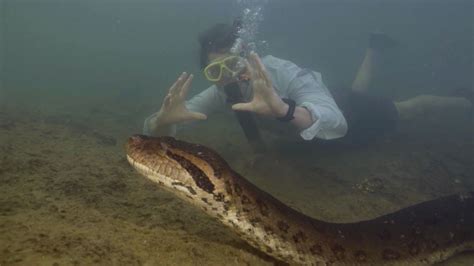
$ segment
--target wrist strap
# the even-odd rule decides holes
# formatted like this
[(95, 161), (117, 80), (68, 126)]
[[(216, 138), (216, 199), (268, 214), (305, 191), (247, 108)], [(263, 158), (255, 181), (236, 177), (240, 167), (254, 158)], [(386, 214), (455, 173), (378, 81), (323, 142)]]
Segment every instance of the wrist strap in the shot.
[(286, 122), (290, 121), (294, 119), (294, 112), (296, 107), (296, 103), (294, 100), (287, 98), (282, 98), (282, 101), (286, 103), (289, 107), (287, 112), (285, 116), (277, 118), (276, 118), (277, 120), (282, 122)]

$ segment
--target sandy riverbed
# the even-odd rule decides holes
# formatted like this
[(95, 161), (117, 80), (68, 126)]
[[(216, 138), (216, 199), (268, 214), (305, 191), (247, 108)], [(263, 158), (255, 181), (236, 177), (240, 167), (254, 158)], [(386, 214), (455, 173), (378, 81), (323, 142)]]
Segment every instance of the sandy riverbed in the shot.
[[(58, 113), (50, 114), (21, 111), (8, 107), (0, 112), (0, 265), (9, 265), (271, 265), (277, 263), (250, 247), (216, 221), (164, 191), (134, 172), (125, 160), (123, 147), (127, 136), (140, 130), (137, 121), (128, 121), (129, 126), (122, 126), (128, 119), (115, 119), (112, 113), (102, 113), (96, 110), (101, 118), (92, 123), (78, 116)], [(248, 148), (235, 123), (228, 117), (222, 116), (182, 134), (181, 138), (211, 146), (222, 154), (235, 169), (259, 186), (294, 207), (312, 216), (331, 221), (349, 221), (370, 218), (421, 201), (452, 193), (474, 190), (473, 130), (464, 124), (471, 118), (446, 119), (443, 123), (432, 120), (402, 124), (399, 134), (364, 147), (351, 147), (344, 145), (302, 145), (286, 142), (275, 142), (272, 146), (274, 152), (256, 161), (248, 156)], [(450, 260), (446, 265), (473, 265), (474, 254), (465, 254)]]

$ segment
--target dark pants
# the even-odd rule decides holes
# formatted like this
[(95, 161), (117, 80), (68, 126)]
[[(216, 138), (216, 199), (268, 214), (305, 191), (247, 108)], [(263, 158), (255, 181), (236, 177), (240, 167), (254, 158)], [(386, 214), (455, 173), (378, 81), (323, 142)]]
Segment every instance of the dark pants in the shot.
[(396, 130), (399, 116), (398, 112), (392, 100), (383, 97), (371, 95), (366, 93), (356, 92), (348, 89), (346, 90), (339, 89), (331, 91), (337, 104), (342, 111), (348, 124), (348, 131), (343, 140), (358, 143), (367, 143), (379, 137), (392, 133)]

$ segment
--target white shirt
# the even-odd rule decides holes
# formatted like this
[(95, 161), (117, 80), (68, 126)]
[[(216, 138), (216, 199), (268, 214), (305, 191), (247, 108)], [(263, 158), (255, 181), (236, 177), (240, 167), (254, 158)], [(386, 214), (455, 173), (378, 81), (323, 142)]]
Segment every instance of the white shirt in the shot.
[[(343, 137), (347, 131), (347, 123), (340, 109), (339, 109), (332, 96), (322, 81), (321, 74), (307, 69), (303, 69), (291, 62), (268, 55), (261, 59), (272, 81), (274, 89), (281, 98), (289, 98), (295, 101), (297, 106), (304, 107), (310, 112), (313, 123), (307, 128), (300, 132), (300, 136), (305, 140), (310, 140), (316, 137), (322, 139), (328, 140)], [(230, 106), (226, 102), (226, 96), (224, 92), (213, 85), (195, 96), (186, 102), (186, 106), (190, 111), (199, 112), (207, 115)], [(156, 114), (153, 114), (145, 120), (143, 132), (147, 135), (152, 135), (149, 129), (149, 120)], [(250, 87), (247, 91), (243, 91), (243, 95), (246, 100), (251, 100), (252, 91)], [(177, 128), (173, 125), (173, 134)]]

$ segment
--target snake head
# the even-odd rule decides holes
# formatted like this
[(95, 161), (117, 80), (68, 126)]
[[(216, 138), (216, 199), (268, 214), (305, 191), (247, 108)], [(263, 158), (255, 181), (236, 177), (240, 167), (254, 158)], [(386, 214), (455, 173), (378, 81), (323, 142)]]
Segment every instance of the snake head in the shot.
[(212, 150), (201, 145), (184, 142), (171, 137), (152, 137), (141, 135), (135, 135), (130, 137), (126, 145), (127, 158), (131, 165), (140, 173), (146, 177), (183, 197), (192, 198), (196, 198), (205, 203), (210, 201), (215, 198), (222, 199), (226, 198), (225, 193), (226, 180), (222, 176), (228, 166), (224, 160)]

